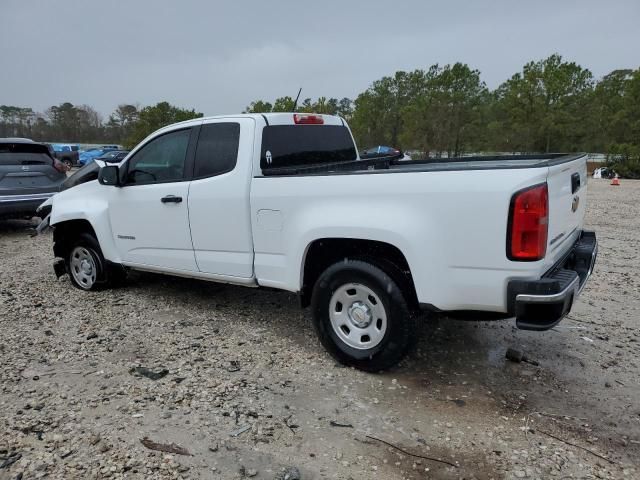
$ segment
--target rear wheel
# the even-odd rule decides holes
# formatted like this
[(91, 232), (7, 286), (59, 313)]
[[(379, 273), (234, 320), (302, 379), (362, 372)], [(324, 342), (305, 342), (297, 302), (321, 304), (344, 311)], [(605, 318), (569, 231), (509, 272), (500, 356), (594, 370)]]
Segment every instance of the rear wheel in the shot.
[(73, 166), (73, 162), (69, 159), (63, 159), (62, 161), (65, 165), (67, 168), (67, 170), (71, 170), (71, 169)]
[(350, 365), (362, 370), (374, 372), (392, 367), (402, 360), (409, 350), (417, 334), (416, 318), (411, 312), (405, 296), (398, 283), (387, 273), (376, 265), (367, 261), (355, 260), (346, 260), (328, 267), (320, 276), (314, 287), (312, 302), (314, 326), (322, 344), (334, 358), (344, 364)]

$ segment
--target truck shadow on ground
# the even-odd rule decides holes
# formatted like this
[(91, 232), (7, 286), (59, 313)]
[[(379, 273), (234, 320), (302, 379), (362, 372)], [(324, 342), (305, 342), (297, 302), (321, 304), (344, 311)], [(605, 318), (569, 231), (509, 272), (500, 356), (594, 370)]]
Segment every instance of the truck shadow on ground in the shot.
[[(437, 383), (448, 385), (464, 382), (491, 388), (505, 384), (514, 390), (523, 378), (530, 380), (536, 370), (532, 365), (511, 363), (504, 358), (508, 347), (528, 345), (531, 333), (525, 331), (525, 336), (513, 327), (513, 321), (480, 322), (451, 320), (444, 317), (434, 318), (424, 317), (416, 346), (406, 360), (392, 370), (380, 375), (397, 377), (417, 385), (430, 385)], [(262, 327), (268, 327), (276, 334), (287, 338), (304, 348), (317, 352), (322, 350), (313, 330), (310, 309), (301, 310), (296, 295), (290, 293), (265, 289), (256, 289), (146, 273), (133, 272), (128, 283), (128, 289), (133, 289), (138, 294), (151, 294), (200, 310), (238, 315)], [(553, 339), (553, 334), (546, 334), (550, 340), (543, 349), (537, 345), (534, 357), (540, 360), (548, 358), (554, 361), (554, 351), (561, 351), (562, 339)]]
[[(627, 445), (628, 439), (637, 437), (637, 404), (629, 404), (627, 400), (608, 396), (600, 382), (593, 382), (598, 360), (597, 356), (585, 364), (584, 357), (572, 343), (579, 339), (572, 331), (560, 328), (547, 332), (526, 332), (515, 329), (514, 320), (496, 321), (458, 321), (442, 317), (424, 319), (416, 346), (407, 359), (394, 369), (377, 375), (386, 382), (394, 379), (411, 390), (414, 399), (419, 399), (432, 407), (441, 403), (448, 407), (473, 410), (481, 414), (491, 411), (510, 416), (523, 418), (535, 412), (541, 412), (551, 419), (558, 415), (562, 421), (548, 420), (546, 428), (551, 431), (561, 431), (573, 438), (579, 438), (587, 445), (597, 437), (611, 449), (627, 446), (625, 453), (633, 458), (640, 458), (638, 444)], [(128, 286), (141, 293), (150, 292), (194, 308), (237, 315), (295, 343), (299, 347), (323, 356), (322, 348), (314, 335), (309, 309), (301, 310), (295, 294), (265, 289), (256, 289), (143, 273), (134, 273)], [(504, 358), (507, 348), (520, 349), (540, 364), (514, 363)]]

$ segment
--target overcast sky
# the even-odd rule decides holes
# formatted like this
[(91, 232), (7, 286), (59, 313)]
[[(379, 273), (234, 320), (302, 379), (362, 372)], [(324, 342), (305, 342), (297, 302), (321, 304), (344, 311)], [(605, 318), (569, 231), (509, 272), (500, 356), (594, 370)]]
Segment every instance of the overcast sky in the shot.
[(590, 69), (597, 78), (617, 68), (638, 68), (640, 64), (640, 0), (570, 0), (366, 1), (326, 0), (306, 1), (74, 0), (0, 0), (0, 104), (30, 106), (40, 111), (64, 101), (90, 105), (106, 116), (120, 103), (152, 104), (164, 100), (182, 107), (194, 108), (208, 115), (239, 112), (254, 99), (272, 100), (283, 95), (295, 96), (300, 85), (303, 89), (302, 97), (355, 97), (375, 80), (398, 70), (407, 70), (460, 61), (480, 70), (487, 85), (494, 88), (532, 59), (541, 59), (555, 52)]

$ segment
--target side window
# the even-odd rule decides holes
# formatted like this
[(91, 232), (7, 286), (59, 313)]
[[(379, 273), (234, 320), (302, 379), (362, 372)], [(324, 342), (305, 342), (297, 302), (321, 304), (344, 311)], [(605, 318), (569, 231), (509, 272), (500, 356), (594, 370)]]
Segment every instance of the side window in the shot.
[(195, 157), (194, 178), (200, 178), (217, 175), (228, 172), (234, 169), (237, 161), (239, 142), (240, 127), (239, 123), (213, 123), (202, 125), (198, 140)]
[(142, 184), (178, 181), (182, 180), (184, 176), (185, 159), (190, 136), (191, 128), (168, 133), (152, 140), (140, 149), (127, 163), (127, 170), (125, 184)]

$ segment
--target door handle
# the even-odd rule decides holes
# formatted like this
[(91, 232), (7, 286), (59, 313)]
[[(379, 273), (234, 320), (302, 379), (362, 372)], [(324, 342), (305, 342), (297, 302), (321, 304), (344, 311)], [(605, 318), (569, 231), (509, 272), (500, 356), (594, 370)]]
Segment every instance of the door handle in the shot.
[(169, 195), (168, 196), (162, 197), (161, 200), (162, 203), (181, 203), (182, 201), (182, 197), (179, 196)]

